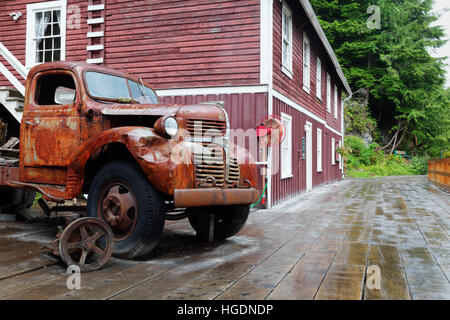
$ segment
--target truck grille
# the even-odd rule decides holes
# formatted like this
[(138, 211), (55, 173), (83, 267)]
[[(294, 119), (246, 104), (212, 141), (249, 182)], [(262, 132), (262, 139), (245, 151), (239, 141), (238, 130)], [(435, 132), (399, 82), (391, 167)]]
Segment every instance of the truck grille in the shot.
[(188, 119), (186, 122), (186, 127), (188, 131), (191, 136), (222, 136), (226, 134), (227, 126), (226, 121), (214, 120), (189, 119)]
[(225, 154), (223, 149), (221, 146), (213, 144), (205, 144), (204, 147), (210, 151), (203, 154), (198, 152), (194, 152), (195, 176), (197, 186), (202, 187), (210, 187), (215, 183), (215, 187), (226, 188), (224, 187), (230, 188), (237, 187), (239, 183), (240, 173), (238, 162), (234, 157), (230, 157), (228, 163), (228, 171), (225, 159)]

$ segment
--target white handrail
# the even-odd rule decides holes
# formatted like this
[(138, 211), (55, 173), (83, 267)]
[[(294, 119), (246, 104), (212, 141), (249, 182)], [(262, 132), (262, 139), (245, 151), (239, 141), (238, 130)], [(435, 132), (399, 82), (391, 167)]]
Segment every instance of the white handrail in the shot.
[(6, 67), (0, 62), (0, 74), (3, 74), (7, 79), (22, 95), (23, 96), (25, 96), (25, 88), (22, 84)]
[(12, 53), (0, 42), (0, 53), (11, 66), (25, 79), (27, 78), (28, 72), (28, 71)]

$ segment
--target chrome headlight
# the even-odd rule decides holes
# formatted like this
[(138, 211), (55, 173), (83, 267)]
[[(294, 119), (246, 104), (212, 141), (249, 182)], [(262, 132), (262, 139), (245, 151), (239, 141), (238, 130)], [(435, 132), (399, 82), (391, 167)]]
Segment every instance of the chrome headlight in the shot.
[(173, 137), (174, 136), (177, 134), (179, 129), (178, 124), (175, 118), (173, 117), (167, 117), (164, 121), (164, 127), (165, 133), (169, 136)]

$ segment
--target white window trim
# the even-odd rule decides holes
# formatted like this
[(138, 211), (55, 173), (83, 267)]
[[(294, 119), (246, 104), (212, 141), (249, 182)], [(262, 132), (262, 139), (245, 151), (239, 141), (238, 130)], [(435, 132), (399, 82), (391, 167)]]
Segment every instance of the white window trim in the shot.
[(34, 40), (35, 24), (35, 12), (37, 11), (55, 9), (61, 9), (61, 24), (60, 28), (61, 36), (61, 49), (60, 60), (65, 60), (66, 50), (66, 30), (67, 8), (67, 0), (59, 0), (57, 1), (52, 1), (36, 3), (27, 5), (27, 23), (26, 46), (26, 68), (30, 69), (40, 63), (35, 63), (35, 48), (33, 38)]
[(335, 138), (332, 138), (331, 141), (331, 149), (332, 155), (331, 159), (332, 165), (336, 165), (336, 145)]
[(323, 141), (322, 130), (319, 128), (317, 128), (317, 172), (323, 172)]
[[(282, 40), (281, 38), (282, 44), (281, 43), (282, 50), (282, 72), (285, 73), (291, 80), (293, 77), (293, 23), (292, 12), (286, 3), (283, 2), (282, 15), (282, 29), (281, 34)], [(284, 35), (284, 27), (286, 22), (285, 19), (285, 14), (290, 17), (289, 22), (290, 25), (289, 30), (290, 31), (289, 36), (288, 43), (289, 41), (287, 56), (288, 61), (284, 61), (284, 40), (285, 42)]]
[(327, 86), (327, 112), (330, 113), (331, 113), (331, 78), (329, 74), (327, 72), (326, 76)]
[(334, 85), (334, 116), (336, 120), (338, 117), (338, 96), (337, 85)]
[[(283, 122), (288, 122), (288, 125), (285, 126), (286, 130), (286, 134), (283, 142), (280, 147), (281, 148), (280, 152), (281, 172), (281, 179), (286, 179), (291, 178), (293, 177), (292, 170), (292, 116), (289, 115), (284, 113), (281, 113), (281, 118)], [(283, 156), (284, 152), (283, 151), (284, 146), (282, 144), (286, 141), (288, 145), (287, 145), (289, 152), (288, 151), (289, 156), (287, 160), (289, 164), (288, 169), (285, 168), (284, 164), (285, 162)]]
[[(311, 82), (311, 48), (310, 41), (306, 33), (303, 33), (303, 64), (303, 89), (309, 94), (310, 94)], [(308, 50), (305, 53), (305, 45), (307, 45)]]
[(320, 100), (322, 101), (322, 63), (320, 58), (318, 57), (317, 57), (316, 76), (316, 97)]
[[(343, 165), (342, 156), (340, 153), (338, 157), (339, 161), (339, 169), (343, 170), (341, 169), (343, 169)], [(343, 147), (342, 146), (342, 140), (340, 140), (339, 143), (339, 148)]]

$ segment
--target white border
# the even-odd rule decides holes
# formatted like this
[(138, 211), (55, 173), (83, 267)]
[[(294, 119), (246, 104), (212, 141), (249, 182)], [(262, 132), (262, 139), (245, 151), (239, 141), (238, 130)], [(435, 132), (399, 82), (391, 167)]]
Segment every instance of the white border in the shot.
[(169, 96), (181, 96), (200, 95), (231, 94), (254, 93), (264, 93), (268, 92), (268, 85), (258, 85), (256, 86), (247, 86), (225, 87), (210, 87), (192, 88), (170, 89), (164, 89), (156, 90), (157, 95), (162, 97)]
[[(323, 133), (321, 128), (317, 128), (316, 133), (316, 154), (317, 162), (316, 164), (317, 168), (317, 172), (323, 172)], [(320, 159), (318, 155), (319, 147), (319, 132), (320, 134)], [(319, 165), (320, 162), (320, 166)]]
[[(305, 177), (306, 191), (308, 192), (312, 191), (313, 187), (313, 133), (313, 126), (311, 122), (307, 121), (306, 120), (305, 129), (305, 163)], [(310, 171), (306, 170), (308, 169), (307, 163), (309, 162), (307, 158), (310, 158)], [(311, 188), (308, 188), (308, 176), (310, 176)], [(308, 134), (310, 137), (310, 142), (308, 145)], [(308, 152), (309, 147), (310, 148), (310, 152)]]
[(287, 133), (284, 139), (287, 139), (287, 134), (289, 134), (290, 140), (289, 150), (290, 152), (290, 164), (289, 169), (290, 169), (288, 173), (283, 172), (283, 153), (282, 149), (283, 147), (284, 146), (280, 145), (280, 164), (281, 170), (280, 175), (282, 180), (293, 178), (293, 164), (292, 157), (293, 153), (292, 142), (293, 142), (292, 135), (292, 116), (288, 114), (281, 112), (281, 117), (282, 121), (288, 121), (289, 123), (290, 128), (286, 128)]
[[(302, 62), (303, 78), (302, 83), (303, 81), (303, 90), (308, 94), (310, 94), (311, 90), (311, 82), (312, 78), (311, 73), (312, 68), (311, 65), (311, 43), (308, 36), (307, 36), (306, 32), (303, 32), (302, 47), (303, 45), (302, 52), (303, 50), (302, 58)], [(306, 79), (309, 83), (305, 83), (305, 76), (306, 78), (305, 71), (305, 59), (306, 53), (304, 49), (305, 49), (305, 43), (307, 43), (309, 52), (307, 52), (309, 56), (308, 73), (308, 78), (310, 79)]]
[[(322, 88), (323, 78), (322, 76), (323, 72), (322, 65), (322, 61), (318, 55), (317, 54), (316, 63), (316, 96), (321, 102), (322, 100)], [(319, 64), (320, 66), (320, 73), (319, 70)], [(319, 78), (320, 80), (320, 86), (319, 83)]]
[(26, 46), (26, 68), (29, 69), (39, 64), (35, 62), (35, 55), (34, 44), (33, 40), (34, 36), (33, 33), (35, 29), (35, 17), (34, 12), (40, 10), (61, 9), (61, 17), (60, 15), (61, 23), (60, 29), (61, 35), (61, 53), (60, 60), (63, 61), (65, 60), (66, 52), (66, 21), (67, 0), (59, 0), (55, 1), (41, 2), (27, 5), (27, 23)]

